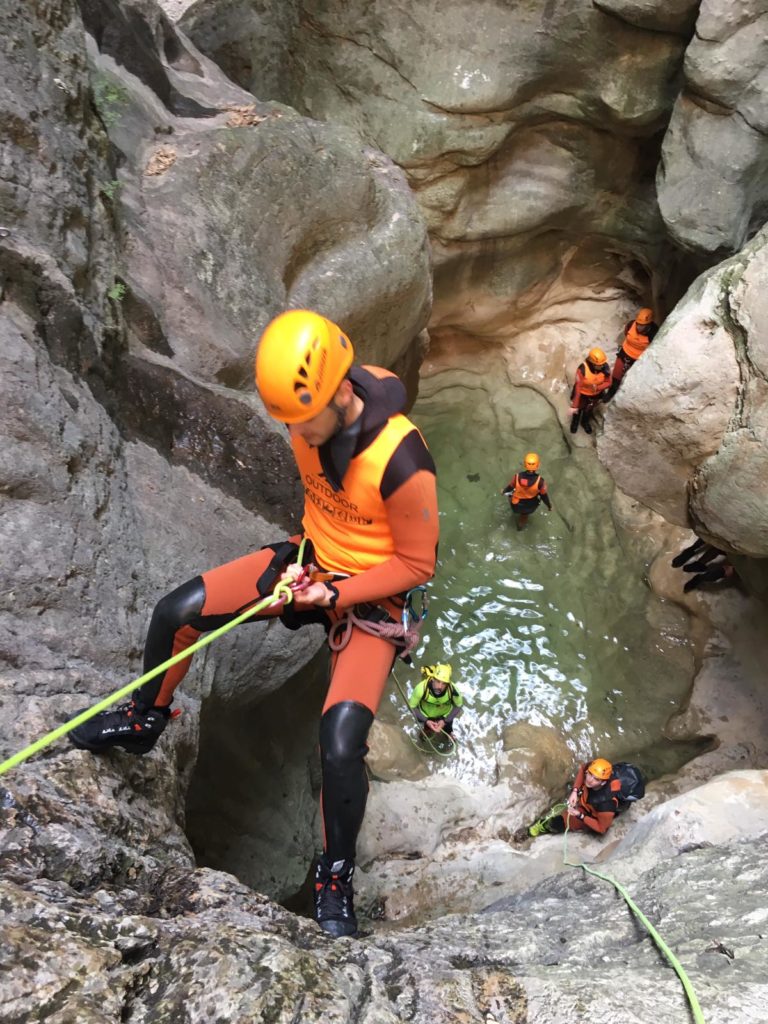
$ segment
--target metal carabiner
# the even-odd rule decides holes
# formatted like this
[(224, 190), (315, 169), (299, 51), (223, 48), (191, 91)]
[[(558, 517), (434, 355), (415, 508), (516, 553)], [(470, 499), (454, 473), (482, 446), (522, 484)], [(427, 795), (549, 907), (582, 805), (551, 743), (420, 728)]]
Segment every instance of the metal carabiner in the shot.
[[(404, 630), (408, 629), (410, 618), (415, 623), (422, 621), (427, 617), (428, 609), (428, 597), (427, 590), (425, 585), (418, 585), (407, 591), (402, 612), (402, 623)], [(413, 595), (417, 592), (421, 594), (421, 605), (418, 612), (414, 609), (413, 602)]]

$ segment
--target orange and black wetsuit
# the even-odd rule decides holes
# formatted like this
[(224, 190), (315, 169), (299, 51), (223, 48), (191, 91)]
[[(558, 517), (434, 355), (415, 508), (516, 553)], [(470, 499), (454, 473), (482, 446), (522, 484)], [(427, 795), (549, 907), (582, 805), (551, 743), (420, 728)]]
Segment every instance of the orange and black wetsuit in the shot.
[(612, 385), (607, 397), (611, 398), (616, 393), (626, 372), (640, 357), (651, 343), (658, 331), (658, 325), (654, 322), (644, 325), (637, 325), (635, 320), (630, 320), (625, 325), (622, 343), (618, 351), (612, 372)]
[(611, 383), (610, 371), (607, 363), (597, 366), (587, 360), (578, 365), (571, 395), (571, 407), (577, 411), (571, 415), (570, 433), (576, 433), (580, 424), (587, 433), (592, 433), (591, 421), (591, 414), (597, 402), (607, 393)]
[(572, 392), (572, 407), (581, 411), (592, 407), (602, 393), (610, 387), (611, 377), (607, 362), (599, 366), (584, 361), (577, 367), (574, 386)]
[(600, 834), (605, 833), (612, 823), (619, 807), (620, 781), (613, 776), (602, 785), (591, 790), (585, 785), (586, 764), (579, 768), (573, 787), (579, 794), (578, 810), (584, 817), (577, 817), (564, 812), (562, 818), (564, 829), (567, 818), (568, 827), (570, 831), (587, 830)]
[(544, 478), (537, 473), (524, 470), (514, 476), (502, 493), (508, 496), (513, 513), (527, 516), (537, 509), (541, 500), (551, 510), (551, 503)]
[[(334, 606), (297, 612), (292, 607), (263, 613), (255, 618), (279, 615), (288, 629), (319, 621), (328, 629), (347, 609), (374, 606), (375, 615), (399, 618), (405, 592), (433, 576), (439, 531), (434, 462), (418, 429), (400, 413), (405, 403), (405, 389), (397, 377), (377, 367), (353, 367), (349, 374), (355, 394), (365, 403), (359, 420), (317, 449), (292, 434), (292, 442), (305, 493), (304, 531), (309, 541), (304, 559), (333, 574)], [(354, 859), (356, 839), (366, 806), (367, 784), (364, 762), (367, 735), (397, 651), (390, 642), (353, 627), (348, 645), (331, 656), (330, 684), (321, 719), (322, 803), (326, 853), (331, 860)], [(153, 613), (145, 646), (145, 672), (187, 647), (202, 634), (222, 625), (271, 592), (286, 565), (296, 560), (300, 536), (294, 536), (197, 576), (160, 600)], [(143, 687), (136, 697), (139, 707), (167, 706), (190, 664), (186, 659)]]

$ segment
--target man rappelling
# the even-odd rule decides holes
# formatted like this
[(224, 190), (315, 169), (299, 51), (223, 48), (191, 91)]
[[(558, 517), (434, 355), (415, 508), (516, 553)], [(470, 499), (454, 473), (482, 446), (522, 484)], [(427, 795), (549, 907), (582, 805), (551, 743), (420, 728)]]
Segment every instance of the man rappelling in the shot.
[[(346, 623), (343, 640), (332, 644), (329, 687), (320, 722), (323, 846), (315, 871), (315, 918), (323, 930), (333, 937), (356, 934), (352, 879), (358, 835), (364, 815), (368, 789), (364, 761), (367, 737), (393, 662), (405, 645), (396, 638), (408, 591), (429, 579), (434, 571), (439, 530), (434, 462), (418, 429), (401, 412), (407, 399), (401, 380), (383, 368), (353, 366), (353, 345), (338, 325), (314, 312), (298, 309), (280, 314), (264, 330), (256, 354), (256, 385), (269, 414), (287, 426), (305, 496), (303, 528), (307, 543), (302, 564), (297, 561), (301, 536), (295, 536), (198, 575), (162, 598), (154, 609), (145, 644), (145, 673), (191, 645), (201, 634), (220, 626), (272, 591), (278, 580), (291, 580), (294, 591), (292, 604), (271, 606), (253, 618), (279, 615), (288, 629), (319, 622), (329, 631)], [(186, 658), (137, 690), (133, 701), (94, 717), (70, 733), (74, 745), (97, 753), (118, 746), (136, 755), (149, 752), (168, 724), (174, 692), (190, 666)]]

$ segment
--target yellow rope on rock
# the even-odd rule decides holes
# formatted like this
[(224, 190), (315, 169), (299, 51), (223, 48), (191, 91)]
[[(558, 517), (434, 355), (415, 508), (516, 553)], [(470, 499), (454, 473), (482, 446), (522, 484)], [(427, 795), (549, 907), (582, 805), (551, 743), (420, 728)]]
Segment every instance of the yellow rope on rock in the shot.
[[(187, 658), (251, 617), (273, 604), (279, 602), (291, 603), (294, 594), (287, 582), (277, 584), (273, 592), (261, 601), (247, 609), (231, 621), (212, 631), (185, 649), (103, 699), (74, 718), (49, 732), (34, 742), (0, 763), (0, 777), (4, 774), (118, 701), (127, 696), (174, 665)], [(306, 540), (302, 539), (296, 561), (301, 565)]]
[(649, 920), (634, 902), (625, 887), (615, 879), (596, 870), (583, 863), (570, 862), (567, 858), (568, 819), (566, 822), (566, 829), (564, 834), (563, 861), (564, 865), (582, 869), (586, 872), (613, 885), (625, 901), (631, 910), (646, 929), (659, 949), (664, 955), (680, 979), (690, 1007), (695, 1024), (705, 1024), (705, 1020), (692, 984), (679, 960)]

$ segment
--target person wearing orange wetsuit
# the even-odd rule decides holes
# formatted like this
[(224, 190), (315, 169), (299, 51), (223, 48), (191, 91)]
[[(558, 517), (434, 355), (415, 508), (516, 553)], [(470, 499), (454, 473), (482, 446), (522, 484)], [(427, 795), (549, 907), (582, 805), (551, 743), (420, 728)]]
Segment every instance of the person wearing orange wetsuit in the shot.
[[(295, 310), (281, 314), (267, 326), (256, 352), (256, 385), (269, 414), (287, 425), (304, 492), (304, 566), (297, 565), (300, 535), (279, 542), (195, 577), (160, 600), (152, 615), (145, 646), (144, 671), (148, 671), (270, 594), (278, 580), (304, 580), (290, 604), (266, 610), (253, 619), (278, 615), (291, 630), (318, 621), (329, 630), (347, 621), (346, 646), (331, 653), (330, 682), (320, 724), (324, 850), (317, 863), (315, 879), (315, 916), (321, 928), (333, 937), (357, 932), (352, 883), (356, 843), (367, 800), (365, 758), (367, 736), (398, 649), (394, 640), (356, 626), (346, 613), (353, 610), (359, 623), (399, 623), (408, 591), (433, 576), (439, 530), (434, 463), (419, 430), (401, 413), (407, 397), (400, 379), (382, 368), (353, 366), (353, 344), (338, 326), (313, 311)], [(69, 734), (75, 746), (97, 752), (117, 745), (137, 755), (150, 751), (168, 723), (174, 691), (188, 670), (190, 659), (175, 665), (138, 690), (133, 701), (93, 718)], [(309, 582), (301, 570), (311, 563)]]
[(571, 415), (570, 432), (575, 435), (580, 424), (586, 433), (592, 434), (591, 416), (595, 406), (611, 386), (611, 378), (606, 355), (602, 349), (595, 347), (588, 354), (586, 360), (578, 366), (571, 395)]
[(620, 807), (621, 783), (614, 773), (613, 765), (604, 758), (598, 758), (587, 764), (581, 764), (562, 813), (546, 822), (546, 827), (542, 830), (552, 833), (563, 833), (567, 827), (570, 831), (586, 830), (603, 835), (611, 825)]
[(516, 473), (501, 493), (509, 498), (511, 509), (516, 519), (518, 531), (523, 529), (527, 523), (529, 517), (538, 507), (542, 500), (550, 511), (552, 507), (545, 480), (538, 472), (540, 465), (540, 459), (536, 453), (530, 452), (524, 457), (524, 469)]
[(618, 351), (612, 372), (612, 380), (610, 388), (603, 397), (606, 402), (614, 397), (622, 382), (624, 375), (646, 350), (653, 340), (658, 330), (658, 326), (653, 320), (653, 310), (647, 307), (639, 310), (634, 320), (628, 321), (624, 328), (624, 336)]

